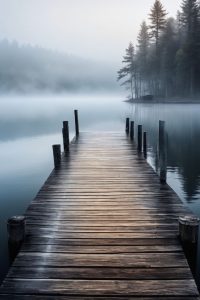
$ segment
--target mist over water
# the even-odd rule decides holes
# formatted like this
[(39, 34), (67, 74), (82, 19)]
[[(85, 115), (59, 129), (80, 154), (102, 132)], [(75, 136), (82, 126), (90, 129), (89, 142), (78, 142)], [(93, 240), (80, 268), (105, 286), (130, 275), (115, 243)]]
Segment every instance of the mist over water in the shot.
[[(106, 122), (115, 121), (120, 119), (120, 113), (119, 106), (123, 107), (123, 103), (119, 104), (122, 98), (118, 95), (118, 96), (111, 94), (89, 94), (85, 95), (77, 94), (67, 94), (69, 95), (55, 96), (50, 95), (44, 96), (18, 96), (8, 97), (10, 96), (1, 97), (0, 103), (1, 107), (0, 114), (0, 140), (11, 140), (24, 137), (36, 136), (44, 134), (48, 134), (60, 132), (62, 124), (62, 121), (67, 120), (70, 122), (70, 130), (73, 131), (74, 124), (73, 117), (73, 110), (77, 108), (82, 112), (80, 116), (82, 129), (87, 130), (88, 128), (97, 129), (102, 127), (106, 130), (110, 130), (115, 128), (114, 124), (107, 126)], [(111, 114), (111, 107), (113, 108), (113, 112)], [(102, 110), (104, 110), (104, 114), (102, 116)]]

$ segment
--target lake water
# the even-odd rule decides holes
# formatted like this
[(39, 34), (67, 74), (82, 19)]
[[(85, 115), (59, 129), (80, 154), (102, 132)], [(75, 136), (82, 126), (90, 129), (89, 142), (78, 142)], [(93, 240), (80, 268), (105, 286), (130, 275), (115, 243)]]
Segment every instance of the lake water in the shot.
[(156, 169), (156, 160), (158, 129), (158, 120), (165, 120), (168, 138), (168, 171), (167, 180), (169, 184), (177, 193), (185, 204), (200, 217), (200, 161), (199, 157), (200, 141), (200, 104), (137, 104), (133, 105), (123, 102), (123, 97), (112, 95), (66, 95), (68, 96), (40, 97), (1, 97), (0, 102), (0, 216), (0, 280), (4, 277), (9, 265), (7, 246), (6, 222), (8, 218), (16, 214), (23, 214), (29, 204), (53, 168), (53, 162), (51, 144), (62, 143), (61, 129), (63, 120), (68, 120), (70, 124), (70, 136), (73, 137), (74, 132), (73, 109), (79, 109), (80, 131), (100, 131), (104, 130), (119, 131), (124, 131), (125, 125), (125, 118), (129, 117), (135, 120), (136, 124), (142, 124), (148, 135), (148, 160)]

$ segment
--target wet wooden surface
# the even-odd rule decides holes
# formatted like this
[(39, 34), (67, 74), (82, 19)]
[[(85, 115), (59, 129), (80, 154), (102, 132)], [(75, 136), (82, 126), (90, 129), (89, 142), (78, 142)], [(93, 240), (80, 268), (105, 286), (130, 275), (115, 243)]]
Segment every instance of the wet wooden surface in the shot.
[(188, 212), (174, 192), (166, 185), (161, 185), (157, 176), (141, 155), (138, 155), (136, 147), (121, 133), (83, 133), (70, 146), (70, 155), (62, 157), (61, 167), (52, 173), (30, 205), (26, 213), (27, 219), (27, 235), (26, 240), (12, 266), (0, 289), (0, 299), (28, 300), (87, 299), (117, 299), (174, 300), (199, 299), (197, 288), (177, 237), (178, 231), (178, 216)]

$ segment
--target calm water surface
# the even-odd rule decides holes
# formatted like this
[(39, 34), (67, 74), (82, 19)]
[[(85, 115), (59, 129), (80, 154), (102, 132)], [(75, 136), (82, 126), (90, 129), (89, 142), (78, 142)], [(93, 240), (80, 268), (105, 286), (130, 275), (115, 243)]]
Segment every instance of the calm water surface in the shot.
[(110, 95), (93, 96), (66, 95), (68, 96), (50, 97), (5, 97), (0, 99), (0, 206), (0, 279), (4, 277), (9, 265), (7, 245), (6, 222), (8, 218), (16, 214), (23, 214), (29, 204), (53, 168), (53, 163), (51, 145), (55, 143), (62, 143), (61, 128), (63, 120), (70, 120), (70, 134), (72, 138), (74, 134), (73, 109), (79, 109), (80, 121), (80, 127), (82, 131), (100, 131), (104, 130), (119, 131), (124, 131), (125, 118), (128, 116), (135, 120), (136, 124), (142, 124), (148, 135), (148, 160), (156, 170), (157, 165), (156, 161), (158, 129), (158, 120), (165, 120), (168, 138), (168, 182), (181, 198), (184, 203), (200, 217), (200, 161), (199, 157), (200, 141), (200, 105), (192, 104), (138, 104), (132, 105), (122, 102), (122, 97)]

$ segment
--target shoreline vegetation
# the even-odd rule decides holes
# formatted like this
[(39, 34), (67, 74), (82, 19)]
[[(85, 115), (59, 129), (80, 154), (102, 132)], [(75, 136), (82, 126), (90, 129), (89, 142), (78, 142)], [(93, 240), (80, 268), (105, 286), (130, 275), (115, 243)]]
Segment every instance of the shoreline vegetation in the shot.
[(137, 99), (128, 99), (122, 101), (125, 102), (135, 104), (170, 104), (200, 104), (200, 97), (196, 98), (182, 98), (175, 97), (173, 98), (154, 98), (153, 100)]
[(186, 101), (199, 102), (200, 94), (200, 2), (197, 0), (182, 0), (180, 7), (175, 18), (170, 17), (164, 7), (160, 0), (155, 0), (150, 10), (148, 17), (148, 21), (142, 21), (138, 36), (136, 45), (130, 42), (122, 59), (123, 66), (118, 72), (118, 81), (130, 92), (129, 99), (140, 99), (150, 96), (154, 99), (145, 99), (144, 102), (181, 102), (185, 103)]

